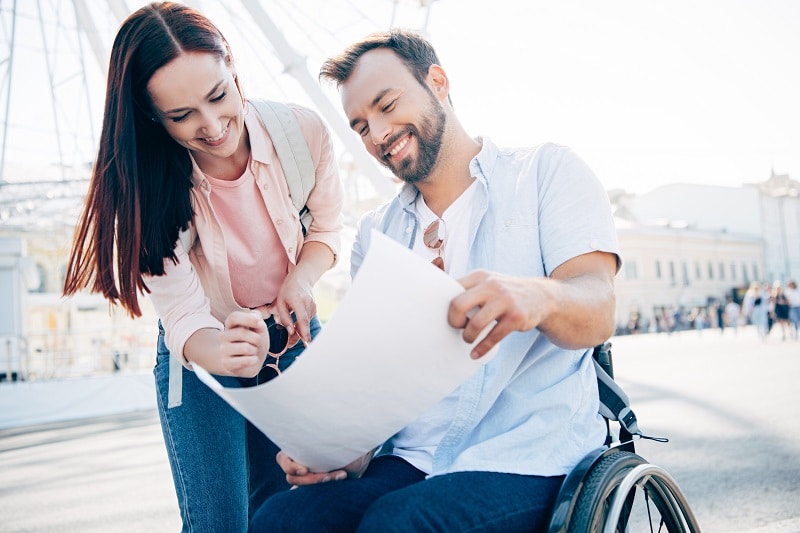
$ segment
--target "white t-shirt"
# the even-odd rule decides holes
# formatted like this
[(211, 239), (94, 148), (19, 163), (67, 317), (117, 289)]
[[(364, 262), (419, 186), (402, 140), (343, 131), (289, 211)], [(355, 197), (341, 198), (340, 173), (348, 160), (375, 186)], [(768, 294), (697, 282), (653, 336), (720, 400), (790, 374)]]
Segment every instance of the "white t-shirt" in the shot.
[[(455, 414), (458, 401), (457, 389), (400, 432), (393, 440), (393, 454), (401, 457), (420, 470), (429, 474), (432, 470), (433, 455)], [(445, 211), (441, 217), (445, 225), (444, 250), (442, 255), (446, 271), (455, 279), (465, 275), (469, 252), (468, 233), (472, 202), (478, 183), (474, 181)], [(426, 228), (438, 218), (425, 203), (420, 194), (415, 205), (421, 228)], [(423, 231), (419, 231), (412, 251), (432, 261), (439, 253), (425, 246), (423, 239)]]

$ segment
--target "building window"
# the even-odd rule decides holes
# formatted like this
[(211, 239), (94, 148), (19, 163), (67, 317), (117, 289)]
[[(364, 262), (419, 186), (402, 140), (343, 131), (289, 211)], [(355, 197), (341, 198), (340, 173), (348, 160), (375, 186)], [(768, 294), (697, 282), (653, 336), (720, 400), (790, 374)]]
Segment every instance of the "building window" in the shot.
[(65, 285), (67, 266), (65, 262), (64, 264), (60, 265), (59, 270), (59, 286), (62, 287)]
[(682, 268), (683, 282), (684, 286), (688, 286), (689, 284), (689, 274), (688, 265), (685, 261), (683, 262), (682, 263)]
[(675, 266), (674, 261), (670, 261), (669, 264), (669, 268), (670, 280), (673, 285), (674, 285), (676, 281), (676, 277)]
[(720, 262), (718, 266), (719, 268), (719, 278), (720, 280), (724, 280), (725, 278), (725, 267), (723, 262)]
[(737, 279), (736, 270), (736, 266), (734, 262), (731, 262), (730, 267), (730, 269), (731, 279), (735, 281)]
[(701, 266), (698, 260), (695, 263), (695, 277), (697, 280), (701, 280), (702, 278)]
[(749, 284), (750, 280), (748, 274), (747, 267), (745, 263), (742, 263), (741, 268), (742, 266), (742, 277), (744, 281), (745, 284)]
[(636, 261), (627, 261), (625, 264), (625, 274), (627, 280), (633, 280), (638, 279), (638, 270)]
[(753, 266), (752, 270), (753, 274), (753, 279), (757, 281), (758, 280), (760, 279), (758, 265), (754, 263)]
[(661, 278), (662, 280), (662, 275), (661, 262), (657, 260), (655, 263), (656, 274), (656, 278), (660, 280)]
[(709, 280), (713, 280), (714, 278), (713, 265), (710, 261), (708, 264), (708, 278)]
[(36, 280), (34, 286), (29, 289), (29, 292), (41, 293), (46, 292), (47, 288), (47, 272), (44, 266), (39, 263), (35, 263), (36, 276)]

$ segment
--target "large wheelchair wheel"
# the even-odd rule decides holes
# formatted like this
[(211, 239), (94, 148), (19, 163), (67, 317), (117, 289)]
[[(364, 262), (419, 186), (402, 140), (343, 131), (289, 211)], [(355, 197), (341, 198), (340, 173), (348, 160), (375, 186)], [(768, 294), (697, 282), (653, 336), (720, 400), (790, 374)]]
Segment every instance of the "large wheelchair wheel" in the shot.
[(667, 531), (671, 533), (698, 532), (699, 528), (685, 498), (675, 482), (663, 469), (649, 463), (637, 454), (626, 451), (615, 451), (600, 458), (592, 467), (575, 502), (567, 528), (570, 533), (607, 533)]

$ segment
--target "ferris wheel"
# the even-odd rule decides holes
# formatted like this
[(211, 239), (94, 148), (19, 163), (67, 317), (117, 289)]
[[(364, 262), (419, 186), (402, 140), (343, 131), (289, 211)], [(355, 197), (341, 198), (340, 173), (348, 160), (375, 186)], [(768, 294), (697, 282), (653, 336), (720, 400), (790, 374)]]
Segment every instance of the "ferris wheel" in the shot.
[[(99, 135), (109, 50), (119, 24), (134, 10), (149, 2), (137, 0), (2, 0), (0, 10), (0, 229), (30, 230), (72, 226), (85, 193)], [(184, 2), (206, 13), (222, 30), (234, 51), (246, 95), (293, 101), (315, 108), (326, 119), (334, 136), (347, 189), (385, 199), (393, 194), (394, 184), (363, 149), (347, 125), (332, 93), (318, 83), (315, 74), (324, 58), (367, 33), (395, 26), (409, 27), (425, 33), (434, 0), (197, 0)]]

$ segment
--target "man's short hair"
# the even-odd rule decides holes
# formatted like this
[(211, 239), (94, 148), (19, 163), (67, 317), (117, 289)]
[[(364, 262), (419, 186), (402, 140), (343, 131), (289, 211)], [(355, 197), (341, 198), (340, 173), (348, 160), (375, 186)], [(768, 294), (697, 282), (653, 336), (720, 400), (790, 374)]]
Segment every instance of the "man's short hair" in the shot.
[(432, 45), (418, 33), (403, 29), (393, 29), (388, 31), (373, 33), (356, 42), (347, 48), (341, 53), (326, 60), (321, 67), (318, 79), (324, 79), (336, 83), (337, 87), (342, 85), (350, 76), (356, 64), (362, 55), (371, 50), (382, 48), (391, 50), (397, 54), (421, 84), (425, 85), (430, 65), (440, 64), (439, 59)]

